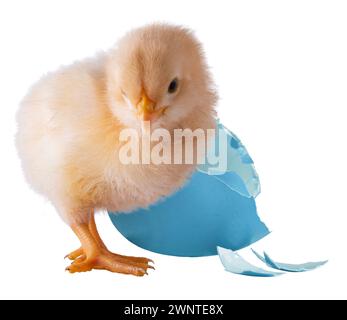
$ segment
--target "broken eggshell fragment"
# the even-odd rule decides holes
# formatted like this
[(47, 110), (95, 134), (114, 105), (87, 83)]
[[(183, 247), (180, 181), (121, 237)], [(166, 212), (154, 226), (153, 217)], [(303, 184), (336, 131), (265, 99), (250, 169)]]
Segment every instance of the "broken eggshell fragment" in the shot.
[(275, 269), (288, 272), (304, 272), (313, 270), (321, 266), (322, 266), (328, 262), (327, 260), (324, 261), (310, 262), (298, 264), (292, 264), (276, 262), (270, 258), (270, 256), (265, 252), (264, 251), (263, 256), (252, 249), (253, 253), (263, 262), (268, 266)]

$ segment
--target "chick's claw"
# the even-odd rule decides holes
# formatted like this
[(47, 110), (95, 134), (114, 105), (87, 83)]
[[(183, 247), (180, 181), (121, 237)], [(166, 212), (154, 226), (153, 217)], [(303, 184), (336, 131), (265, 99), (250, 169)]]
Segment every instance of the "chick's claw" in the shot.
[(152, 260), (144, 258), (128, 257), (114, 254), (105, 250), (101, 250), (101, 252), (92, 257), (86, 257), (83, 255), (75, 259), (70, 266), (65, 269), (71, 273), (84, 272), (90, 271), (94, 269), (103, 270), (107, 270), (111, 272), (126, 274), (129, 274), (137, 276), (143, 276), (148, 273), (148, 269), (154, 269), (154, 267), (149, 264)]
[(88, 261), (78, 263), (74, 262), (69, 266), (64, 270), (71, 272), (69, 273), (86, 272), (91, 271), (93, 268), (92, 264)]
[[(140, 257), (126, 256), (113, 253), (109, 252), (109, 254), (111, 254), (115, 257), (121, 259), (119, 260), (129, 261), (135, 263), (141, 263), (146, 264), (153, 263), (154, 265), (154, 261), (150, 259), (144, 257)], [(67, 259), (66, 258), (72, 261), (77, 260), (84, 260), (85, 258), (85, 253), (82, 247), (68, 254), (63, 258)]]
[(77, 264), (83, 262), (87, 259), (86, 254), (85, 256), (84, 254), (80, 256), (75, 259), (72, 263), (73, 264)]
[(70, 260), (74, 260), (83, 255), (84, 255), (84, 252), (82, 248), (80, 248), (68, 254), (64, 257), (65, 259), (68, 258)]

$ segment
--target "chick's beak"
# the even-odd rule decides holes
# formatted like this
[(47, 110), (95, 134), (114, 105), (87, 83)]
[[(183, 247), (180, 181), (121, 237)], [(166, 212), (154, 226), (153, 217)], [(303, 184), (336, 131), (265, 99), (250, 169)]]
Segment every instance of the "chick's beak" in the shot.
[(162, 114), (165, 109), (166, 108), (155, 109), (156, 103), (151, 100), (147, 95), (145, 92), (143, 92), (140, 101), (137, 105), (138, 114), (142, 121), (151, 121), (156, 119)]
[(137, 105), (138, 114), (139, 116), (143, 121), (147, 121), (151, 120), (152, 116), (152, 115), (154, 112), (155, 103), (149, 98), (145, 92), (143, 92), (139, 103)]

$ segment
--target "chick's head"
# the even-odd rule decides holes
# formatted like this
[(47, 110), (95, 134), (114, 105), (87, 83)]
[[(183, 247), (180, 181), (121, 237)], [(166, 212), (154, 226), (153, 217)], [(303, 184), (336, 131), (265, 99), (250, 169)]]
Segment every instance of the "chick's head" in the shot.
[(152, 128), (160, 128), (172, 129), (178, 126), (182, 120), (192, 117), (197, 113), (212, 116), (216, 97), (201, 46), (190, 30), (181, 27), (159, 24), (156, 24), (133, 30), (120, 40), (115, 48), (109, 54), (107, 66), (107, 92), (109, 104), (113, 114), (127, 127), (140, 128), (143, 121), (150, 121)]

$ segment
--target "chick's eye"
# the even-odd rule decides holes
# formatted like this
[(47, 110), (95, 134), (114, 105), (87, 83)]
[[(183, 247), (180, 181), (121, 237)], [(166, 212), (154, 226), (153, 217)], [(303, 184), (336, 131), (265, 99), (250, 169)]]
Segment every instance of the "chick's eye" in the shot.
[(172, 94), (173, 93), (177, 91), (178, 87), (178, 79), (176, 78), (174, 79), (173, 79), (169, 85), (168, 89), (168, 93)]

